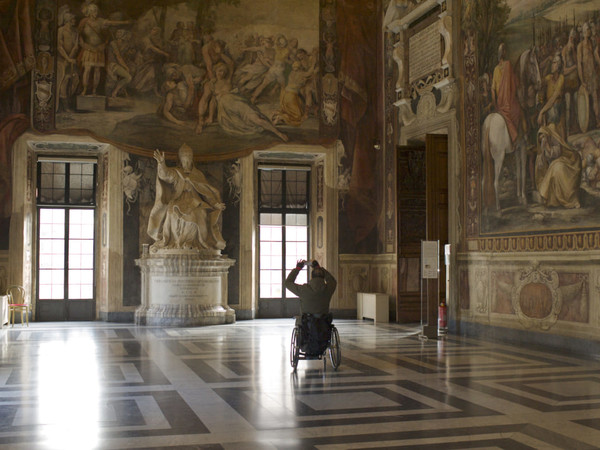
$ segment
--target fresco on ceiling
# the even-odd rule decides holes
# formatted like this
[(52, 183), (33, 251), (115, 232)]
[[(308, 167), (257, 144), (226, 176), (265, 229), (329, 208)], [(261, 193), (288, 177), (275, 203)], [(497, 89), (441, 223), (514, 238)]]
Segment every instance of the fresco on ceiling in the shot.
[(470, 234), (479, 227), (479, 233), (512, 233), (587, 229), (598, 226), (600, 214), (600, 11), (597, 2), (569, 0), (558, 1), (482, 0), (468, 0), (463, 3), (463, 21), (465, 69), (466, 73), (465, 102), (467, 129), (467, 154), (470, 150), (476, 165), (467, 156), (467, 171), (470, 177), (467, 208), (474, 212), (478, 207), (480, 222), (468, 218), (467, 229)]
[(57, 76), (56, 129), (84, 129), (112, 141), (136, 147), (174, 151), (184, 142), (205, 156), (231, 155), (249, 148), (264, 147), (281, 142), (314, 140), (318, 135), (318, 101), (317, 97), (319, 1), (278, 0), (275, 6), (270, 0), (222, 0), (154, 1), (142, 2), (126, 0), (121, 2), (97, 1), (59, 2), (57, 42)]

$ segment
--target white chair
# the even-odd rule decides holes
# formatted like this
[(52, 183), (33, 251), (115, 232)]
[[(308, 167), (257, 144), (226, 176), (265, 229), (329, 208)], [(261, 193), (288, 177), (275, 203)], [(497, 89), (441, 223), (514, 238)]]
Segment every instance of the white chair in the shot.
[(21, 324), (25, 323), (29, 326), (29, 319), (30, 305), (26, 302), (25, 290), (22, 286), (16, 285), (12, 285), (7, 288), (9, 317), (9, 321), (12, 325), (10, 326), (14, 327), (15, 314), (20, 311), (21, 317)]

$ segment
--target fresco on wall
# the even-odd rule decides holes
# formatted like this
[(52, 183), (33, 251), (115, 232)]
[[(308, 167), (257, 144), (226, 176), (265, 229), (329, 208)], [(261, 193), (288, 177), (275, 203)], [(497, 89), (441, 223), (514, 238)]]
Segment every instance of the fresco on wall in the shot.
[(110, 140), (136, 147), (174, 151), (184, 142), (205, 156), (230, 155), (245, 149), (290, 141), (310, 141), (318, 137), (319, 115), (317, 92), (319, 25), (319, 1), (278, 0), (275, 6), (270, 0), (204, 0), (139, 2), (132, 0), (114, 2), (100, 1), (59, 2), (57, 42), (57, 129), (85, 129)]
[(557, 1), (483, 0), (463, 2), (463, 21), (466, 92), (467, 149), (476, 147), (480, 178), (475, 180), (476, 166), (467, 161), (469, 180), (468, 208), (479, 208), (481, 222), (467, 218), (468, 233), (472, 234), (478, 227), (480, 233), (513, 233), (585, 229), (599, 226), (600, 212), (600, 11), (597, 2), (569, 0)]
[(377, 58), (378, 52), (377, 44), (379, 35), (378, 20), (381, 5), (377, 2), (360, 0), (337, 0), (336, 23), (340, 54), (338, 77), (340, 81), (340, 139), (343, 144), (344, 154), (339, 164), (340, 185), (345, 195), (340, 200), (340, 223), (346, 223), (346, 227), (340, 227), (339, 240), (339, 253), (374, 253), (378, 251), (378, 237), (377, 222), (380, 217), (381, 203), (378, 180), (373, 174), (377, 171), (376, 164), (378, 156), (373, 144), (380, 145), (382, 141), (379, 115), (381, 100), (378, 96)]

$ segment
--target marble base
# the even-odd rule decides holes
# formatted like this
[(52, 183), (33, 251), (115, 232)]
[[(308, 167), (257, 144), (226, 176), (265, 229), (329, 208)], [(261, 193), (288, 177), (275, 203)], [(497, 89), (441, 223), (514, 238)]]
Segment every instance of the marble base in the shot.
[(235, 323), (235, 311), (227, 305), (227, 286), (228, 270), (236, 261), (225, 257), (209, 257), (195, 253), (191, 254), (184, 254), (180, 253), (145, 253), (142, 258), (136, 260), (136, 264), (142, 269), (142, 305), (135, 311), (134, 322), (138, 325), (150, 325), (183, 327)]

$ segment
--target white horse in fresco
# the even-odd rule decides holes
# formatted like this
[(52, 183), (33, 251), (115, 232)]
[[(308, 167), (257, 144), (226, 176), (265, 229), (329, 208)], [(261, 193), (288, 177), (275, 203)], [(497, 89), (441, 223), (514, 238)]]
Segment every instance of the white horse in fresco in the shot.
[[(517, 188), (517, 196), (520, 204), (527, 204), (525, 191), (526, 171), (527, 158), (526, 149), (526, 143), (523, 137), (520, 135), (514, 145), (511, 140), (506, 122), (503, 116), (498, 113), (491, 113), (485, 118), (482, 129), (482, 149), (484, 164), (487, 162), (493, 165), (493, 184), (495, 195), (495, 205), (497, 211), (501, 211), (499, 195), (499, 181), (504, 161), (506, 155), (515, 152)], [(491, 182), (487, 177), (491, 174), (484, 167), (482, 181), (482, 185), (484, 188)]]
[[(527, 205), (526, 193), (527, 151), (527, 136), (523, 130), (519, 130), (519, 134), (514, 145), (511, 141), (505, 119), (499, 113), (492, 113), (487, 116), (484, 122), (482, 130), (482, 150), (485, 162), (487, 154), (493, 162), (495, 201), (496, 211), (501, 211), (498, 188), (499, 180), (505, 156), (510, 153), (517, 152), (515, 157), (516, 165), (517, 197), (520, 204)], [(540, 91), (542, 83), (540, 70), (537, 58), (537, 47), (534, 45), (521, 53), (517, 59), (516, 70), (518, 81), (517, 96), (523, 112), (527, 116), (528, 106), (531, 101), (535, 102), (536, 95)], [(484, 176), (482, 181), (484, 188), (489, 181), (486, 177), (486, 172), (484, 167)], [(532, 124), (532, 117), (525, 117), (528, 123)]]
[(542, 87), (542, 79), (537, 57), (537, 46), (532, 46), (532, 47), (522, 52), (517, 61), (516, 72), (519, 82), (517, 93), (519, 101), (522, 107), (525, 109), (530, 101), (535, 101), (535, 97)]

